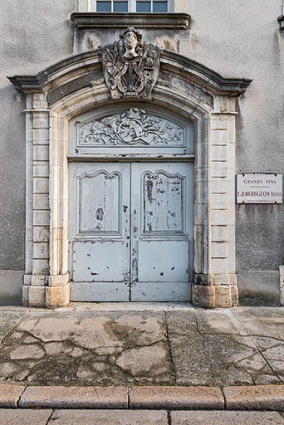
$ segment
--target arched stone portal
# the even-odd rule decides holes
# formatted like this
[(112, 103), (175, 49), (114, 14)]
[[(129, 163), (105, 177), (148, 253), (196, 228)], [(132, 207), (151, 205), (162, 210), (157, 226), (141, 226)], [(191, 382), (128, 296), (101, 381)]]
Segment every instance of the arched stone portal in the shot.
[[(152, 73), (140, 74), (140, 82), (136, 88), (131, 85), (123, 92), (113, 89), (114, 85), (109, 83), (109, 70), (104, 62), (104, 50), (97, 50), (71, 57), (56, 64), (34, 76), (16, 76), (10, 78), (15, 87), (26, 94), (26, 145), (27, 149), (26, 258), (25, 282), (23, 288), (23, 305), (52, 307), (68, 305), (70, 298), (70, 285), (68, 255), (68, 175), (69, 163), (84, 161), (95, 162), (106, 161), (106, 152), (94, 153), (70, 152), (68, 124), (83, 114), (108, 108), (112, 109), (131, 101), (132, 107), (137, 102), (151, 108), (159, 108), (192, 124), (194, 131), (194, 152), (175, 152), (174, 157), (166, 151), (162, 152), (163, 161), (194, 162), (193, 263), (192, 302), (205, 307), (229, 307), (238, 304), (237, 281), (235, 271), (235, 134), (236, 97), (244, 93), (250, 81), (245, 79), (226, 79), (196, 62), (169, 51), (161, 51), (153, 45), (150, 49)], [(137, 155), (125, 147), (122, 154), (114, 151), (112, 159), (121, 163), (132, 160)], [(157, 161), (158, 153), (138, 152), (139, 160)]]

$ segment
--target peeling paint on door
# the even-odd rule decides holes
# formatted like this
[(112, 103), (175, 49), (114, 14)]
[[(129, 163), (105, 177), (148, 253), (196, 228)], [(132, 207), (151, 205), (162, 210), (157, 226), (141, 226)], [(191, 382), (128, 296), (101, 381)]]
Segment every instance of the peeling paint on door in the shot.
[(72, 163), (73, 177), (71, 181), (70, 190), (73, 194), (76, 187), (76, 197), (73, 196), (73, 210), (78, 212), (70, 218), (70, 230), (73, 252), (71, 265), (72, 287), (72, 301), (184, 301), (190, 299), (190, 275), (188, 271), (191, 267), (192, 219), (192, 164), (181, 163), (87, 163)]

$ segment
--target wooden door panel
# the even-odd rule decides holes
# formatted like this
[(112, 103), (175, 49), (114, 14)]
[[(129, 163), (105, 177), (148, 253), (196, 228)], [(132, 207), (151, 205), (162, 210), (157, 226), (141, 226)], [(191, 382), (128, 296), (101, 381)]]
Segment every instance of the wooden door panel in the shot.
[(190, 301), (190, 284), (192, 276), (192, 262), (193, 198), (192, 182), (193, 176), (193, 164), (183, 163), (132, 163), (131, 168), (131, 256), (132, 260), (131, 267), (131, 299), (138, 301)]
[(83, 242), (79, 241), (73, 243), (73, 281), (105, 282), (124, 281), (129, 279), (129, 251), (126, 240), (122, 242), (120, 241), (99, 240), (95, 241), (87, 241)]
[(107, 235), (121, 234), (122, 222), (121, 196), (122, 186), (122, 175), (117, 171), (110, 173), (103, 169), (91, 174), (85, 173), (78, 177), (78, 203), (77, 207), (78, 215), (78, 230), (79, 234), (93, 235), (99, 237)]
[(117, 300), (129, 301), (130, 264), (129, 260), (130, 254), (130, 164), (106, 163), (82, 163), (70, 163), (69, 184), (69, 238), (71, 285), (71, 301), (115, 301), (115, 293)]
[(178, 172), (172, 175), (161, 169), (154, 173), (149, 171), (144, 172), (142, 185), (143, 189), (143, 218), (144, 224), (143, 233), (160, 234), (165, 236), (177, 233), (183, 233), (184, 229), (184, 176), (181, 176)]
[(138, 281), (151, 282), (187, 282), (189, 279), (188, 272), (189, 274), (189, 244), (187, 240), (182, 241), (168, 240), (162, 241), (138, 241), (138, 256), (139, 260), (138, 265)]

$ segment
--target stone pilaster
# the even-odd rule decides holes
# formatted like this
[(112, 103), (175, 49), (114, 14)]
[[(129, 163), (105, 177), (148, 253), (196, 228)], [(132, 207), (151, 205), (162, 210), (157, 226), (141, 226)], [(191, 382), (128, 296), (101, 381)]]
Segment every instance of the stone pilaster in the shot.
[(238, 305), (238, 299), (237, 278), (235, 272), (235, 112), (228, 110), (234, 106), (232, 101), (221, 101), (220, 109), (226, 105), (225, 110), (212, 113), (211, 118), (208, 152), (208, 215), (207, 219), (209, 230), (207, 241), (208, 247), (207, 253), (208, 257), (207, 270), (202, 273), (196, 273), (192, 291), (192, 297), (193, 303), (207, 308), (224, 307), (230, 307)]
[(49, 156), (50, 148), (50, 110), (43, 94), (35, 93), (27, 99), (27, 183), (27, 203), (26, 272), (23, 290), (23, 305), (34, 307), (55, 307), (69, 304), (69, 275), (57, 276), (50, 276), (50, 160)]

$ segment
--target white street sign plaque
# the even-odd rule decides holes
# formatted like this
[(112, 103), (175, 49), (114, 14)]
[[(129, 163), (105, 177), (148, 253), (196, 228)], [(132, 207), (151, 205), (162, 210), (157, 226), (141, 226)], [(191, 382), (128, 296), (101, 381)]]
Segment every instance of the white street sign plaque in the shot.
[(237, 174), (237, 203), (250, 203), (261, 204), (259, 203), (267, 204), (282, 203), (283, 196), (282, 189), (282, 174), (265, 174), (256, 173), (252, 174)]

